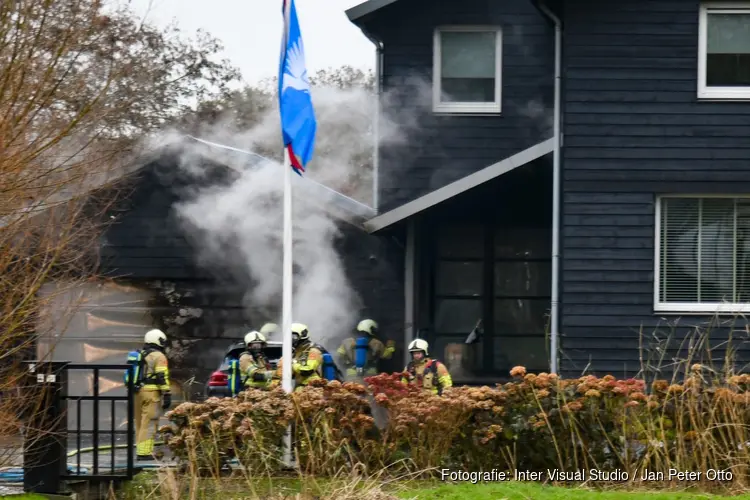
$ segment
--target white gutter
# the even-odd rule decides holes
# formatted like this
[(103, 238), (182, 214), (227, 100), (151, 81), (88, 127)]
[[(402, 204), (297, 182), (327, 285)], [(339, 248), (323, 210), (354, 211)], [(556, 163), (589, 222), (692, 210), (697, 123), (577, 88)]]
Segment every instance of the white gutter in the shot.
[(372, 207), (378, 214), (379, 202), (379, 157), (380, 123), (381, 105), (380, 101), (383, 87), (382, 80), (383, 52), (383, 43), (371, 34), (365, 28), (360, 27), (362, 33), (376, 46), (375, 77), (375, 86), (376, 98), (374, 114), (374, 137), (373, 160), (372, 183), (373, 187), (372, 198)]
[(546, 5), (540, 3), (539, 8), (555, 23), (555, 67), (553, 137), (554, 141), (553, 158), (553, 195), (552, 234), (552, 262), (550, 328), (550, 373), (558, 373), (559, 327), (559, 300), (560, 250), (560, 202), (561, 182), (560, 177), (561, 119), (561, 60), (562, 32), (560, 19), (550, 11)]

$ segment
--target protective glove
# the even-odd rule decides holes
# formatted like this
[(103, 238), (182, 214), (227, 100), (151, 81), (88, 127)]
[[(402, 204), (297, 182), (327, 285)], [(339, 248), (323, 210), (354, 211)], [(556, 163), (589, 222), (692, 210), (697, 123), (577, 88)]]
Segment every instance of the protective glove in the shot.
[(301, 365), (297, 360), (293, 360), (292, 365), (292, 372), (295, 374), (299, 373), (301, 366)]
[(162, 396), (162, 409), (164, 410), (168, 409), (171, 405), (172, 402), (171, 393), (164, 393)]

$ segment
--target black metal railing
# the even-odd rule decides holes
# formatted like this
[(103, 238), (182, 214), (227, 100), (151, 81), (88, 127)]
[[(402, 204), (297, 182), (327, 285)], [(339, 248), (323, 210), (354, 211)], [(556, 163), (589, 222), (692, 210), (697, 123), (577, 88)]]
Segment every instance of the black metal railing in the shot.
[[(28, 387), (29, 395), (38, 401), (36, 408), (27, 419), (24, 438), (24, 488), (26, 492), (47, 493), (59, 493), (62, 480), (83, 479), (94, 481), (130, 480), (134, 475), (134, 394), (132, 383), (119, 385), (124, 395), (101, 395), (101, 371), (117, 372), (120, 378), (129, 365), (121, 364), (77, 364), (65, 362), (30, 362), (29, 367), (30, 382)], [(71, 389), (71, 376), (76, 377), (86, 373), (87, 389), (84, 394), (72, 394)], [(109, 403), (109, 425), (103, 425), (99, 405)], [(125, 448), (125, 463), (117, 463), (115, 451), (119, 448)], [(118, 426), (117, 403), (125, 403), (125, 409), (120, 426)], [(103, 448), (108, 448), (109, 466), (100, 465)], [(92, 461), (90, 466), (82, 464), (82, 453), (91, 451)], [(92, 446), (83, 448), (82, 435), (91, 434)], [(90, 426), (84, 426), (84, 417), (88, 414), (84, 408), (86, 402), (94, 407), (86, 419)], [(75, 435), (75, 449), (69, 454), (70, 438)], [(109, 445), (102, 445), (104, 433), (110, 435)], [(74, 466), (68, 465), (68, 459), (73, 453), (76, 457)], [(124, 436), (125, 445), (117, 443), (117, 436)]]
[[(125, 364), (120, 365), (106, 364), (69, 364), (65, 367), (68, 372), (68, 387), (71, 371), (90, 372), (93, 376), (92, 395), (73, 395), (67, 390), (62, 397), (63, 404), (70, 408), (70, 401), (75, 403), (75, 416), (76, 424), (73, 430), (68, 429), (68, 437), (72, 434), (76, 436), (76, 466), (71, 473), (69, 468), (64, 479), (79, 478), (84, 477), (89, 480), (109, 480), (132, 479), (134, 466), (133, 456), (134, 440), (134, 397), (131, 385), (124, 386), (125, 395), (119, 396), (101, 396), (100, 391), (101, 371), (118, 371), (121, 375), (129, 366)], [(82, 452), (82, 438), (83, 434), (92, 434), (92, 444), (91, 448), (92, 460), (91, 473), (82, 472), (81, 460)], [(109, 467), (100, 467), (101, 434), (110, 434), (109, 451)], [(93, 409), (91, 420), (92, 425), (90, 430), (84, 430), (82, 423), (82, 402), (91, 401)], [(117, 435), (125, 437), (126, 460), (124, 465), (116, 463)], [(109, 421), (109, 431), (101, 430), (102, 419), (100, 413), (100, 402), (109, 402), (110, 410)], [(125, 429), (117, 429), (116, 407), (118, 402), (126, 402), (125, 421)], [(107, 473), (102, 473), (104, 468)]]

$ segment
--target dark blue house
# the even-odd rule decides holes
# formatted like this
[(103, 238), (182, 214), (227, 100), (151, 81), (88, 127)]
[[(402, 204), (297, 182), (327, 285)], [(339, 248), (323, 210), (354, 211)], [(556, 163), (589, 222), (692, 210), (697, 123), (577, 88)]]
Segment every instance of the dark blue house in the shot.
[[(378, 90), (419, 123), (406, 145), (382, 146), (377, 153), (377, 215), (364, 224), (368, 232), (399, 238), (404, 242), (404, 295), (398, 310), (403, 312), (404, 343), (419, 335), (431, 342), (432, 354), (447, 362), (457, 382), (496, 381), (514, 365), (575, 375), (584, 371), (630, 376), (649, 371), (671, 372), (681, 358), (721, 361), (729, 344), (746, 358), (750, 285), (750, 2), (701, 3), (697, 0), (522, 0), (439, 2), (424, 0), (369, 0), (347, 11), (348, 17), (376, 44)], [(428, 82), (432, 98), (420, 99), (417, 81)], [(479, 324), (479, 342), (466, 344), (466, 336)]]

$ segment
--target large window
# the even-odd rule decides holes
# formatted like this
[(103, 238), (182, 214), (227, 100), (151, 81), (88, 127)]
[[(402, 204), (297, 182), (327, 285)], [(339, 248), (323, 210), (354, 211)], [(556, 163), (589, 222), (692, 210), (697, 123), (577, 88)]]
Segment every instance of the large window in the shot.
[(708, 197), (662, 197), (657, 202), (657, 231), (655, 289), (655, 310), (671, 312), (750, 312), (750, 198)]
[[(551, 245), (549, 228), (515, 228), (478, 225), (441, 225), (433, 229), (437, 235), (434, 269), (434, 305), (433, 314), (434, 336), (431, 340), (433, 355), (447, 363), (455, 379), (462, 380), (484, 377), (506, 376), (513, 366), (521, 364), (532, 370), (547, 370), (549, 365), (546, 335), (551, 283), (550, 254)], [(481, 332), (476, 343), (466, 344), (467, 337), (481, 321)]]
[(437, 112), (460, 113), (499, 113), (501, 108), (502, 38), (500, 28), (463, 27), (437, 28), (434, 37), (433, 93), (433, 109)]
[(717, 99), (750, 99), (750, 3), (729, 2), (731, 3), (705, 3), (701, 5), (699, 29), (698, 96), (702, 98)]

